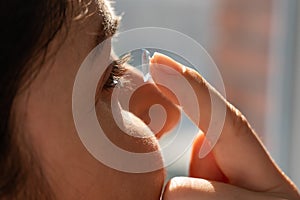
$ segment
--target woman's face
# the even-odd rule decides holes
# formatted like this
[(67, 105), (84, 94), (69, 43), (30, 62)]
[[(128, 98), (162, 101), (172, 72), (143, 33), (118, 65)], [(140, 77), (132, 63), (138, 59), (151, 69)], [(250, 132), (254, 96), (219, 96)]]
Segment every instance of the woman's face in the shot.
[[(99, 39), (99, 30), (102, 31), (103, 17), (98, 14), (99, 6), (92, 0), (88, 10), (90, 14), (97, 10), (93, 15), (81, 20), (73, 20), (66, 38), (63, 33), (57, 35), (49, 49), (49, 54), (57, 51), (53, 58), (46, 61), (37, 77), (33, 81), (29, 88), (16, 99), (16, 109), (25, 134), (32, 144), (48, 180), (56, 196), (61, 199), (158, 199), (164, 182), (164, 169), (146, 173), (127, 173), (115, 170), (98, 161), (89, 153), (80, 140), (75, 127), (72, 112), (72, 92), (76, 74), (83, 61), (90, 52), (104, 37)], [(136, 152), (151, 152), (159, 149), (155, 136), (147, 138), (131, 137), (120, 130), (113, 120), (110, 107), (111, 93), (112, 89), (103, 88), (110, 71), (108, 69), (99, 81), (99, 101), (95, 104), (99, 123), (103, 125), (105, 133), (111, 141), (127, 151)], [(145, 121), (147, 117), (146, 112), (152, 100), (147, 104), (142, 95), (137, 95), (133, 108), (138, 111), (129, 122), (124, 119), (125, 127), (138, 136), (147, 133), (153, 134), (139, 118)], [(147, 94), (155, 99), (155, 103), (161, 103), (167, 105), (167, 111), (175, 114), (166, 121), (167, 130), (176, 123), (176, 108), (155, 89), (157, 88), (153, 85), (148, 87)], [(162, 163), (162, 158), (158, 158), (150, 162)], [(63, 45), (58, 49), (58, 44), (64, 39)], [(115, 109), (121, 111), (121, 106)], [(98, 66), (104, 68), (108, 66)]]

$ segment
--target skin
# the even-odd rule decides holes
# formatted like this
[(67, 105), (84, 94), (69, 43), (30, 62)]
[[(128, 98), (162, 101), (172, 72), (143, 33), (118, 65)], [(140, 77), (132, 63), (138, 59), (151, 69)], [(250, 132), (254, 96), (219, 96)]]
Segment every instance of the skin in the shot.
[[(179, 75), (185, 77), (194, 90), (198, 99), (199, 107), (204, 109), (201, 110), (202, 120), (198, 124), (204, 134), (199, 134), (193, 145), (190, 167), (190, 178), (186, 177), (179, 177), (171, 179), (166, 186), (163, 199), (203, 199), (207, 200), (220, 199), (268, 199), (272, 200), (279, 199), (291, 199), (295, 200), (300, 199), (299, 193), (293, 183), (283, 173), (273, 161), (244, 116), (228, 102), (194, 70), (185, 67), (166, 56), (157, 53), (152, 60), (152, 74), (158, 74), (165, 73), (170, 68), (177, 71)], [(205, 109), (211, 107), (210, 94), (215, 97), (218, 103), (225, 105), (227, 111), (225, 121), (221, 135), (213, 149), (205, 158), (201, 159), (198, 156), (200, 148), (203, 144), (211, 113), (211, 109)], [(166, 91), (165, 95), (171, 99), (175, 98)], [(191, 114), (189, 110), (184, 110), (188, 115)], [(158, 80), (161, 76), (153, 77)]]
[[(88, 54), (95, 46), (95, 34), (99, 29), (102, 19), (96, 13), (83, 21), (73, 21), (70, 27), (67, 38), (56, 54), (54, 58), (48, 59), (38, 75), (32, 82), (28, 89), (18, 96), (15, 102), (15, 109), (19, 112), (17, 117), (22, 123), (22, 129), (27, 138), (32, 144), (52, 189), (58, 199), (159, 199), (161, 194), (165, 177), (164, 168), (153, 172), (136, 174), (121, 172), (113, 169), (96, 160), (86, 149), (81, 142), (76, 131), (72, 114), (72, 91), (75, 77), (80, 65)], [(279, 197), (293, 199), (300, 199), (295, 188), (286, 176), (285, 177), (272, 161), (253, 132), (239, 112), (220, 97), (220, 101), (228, 105), (228, 114), (223, 132), (219, 142), (209, 156), (201, 160), (196, 155), (204, 138), (200, 135), (194, 144), (190, 170), (191, 176), (197, 178), (177, 178), (170, 180), (163, 194), (163, 199), (195, 199), (201, 197), (205, 199), (216, 199), (220, 196), (232, 199), (238, 195), (244, 199), (256, 197), (267, 199), (275, 199)], [(144, 87), (134, 94), (130, 104), (130, 112), (134, 114), (132, 119), (135, 123), (128, 123), (126, 127), (135, 135), (147, 134), (152, 136), (145, 138), (132, 137), (120, 130), (113, 120), (110, 105), (112, 91), (103, 88), (105, 77), (99, 81), (99, 101), (96, 105), (96, 109), (99, 123), (104, 126), (105, 132), (109, 139), (123, 149), (133, 152), (150, 152), (160, 150), (154, 133), (159, 137), (175, 125), (179, 117), (179, 112), (176, 106), (178, 102), (171, 92), (153, 83)], [(179, 71), (194, 87), (199, 98), (201, 97), (200, 106), (206, 106), (210, 103), (206, 101), (208, 95), (207, 90), (212, 89), (195, 71), (189, 70), (182, 72), (181, 65), (162, 55), (156, 55), (152, 60), (151, 68), (164, 75), (164, 72), (155, 67), (155, 63), (164, 64)], [(167, 120), (162, 130), (152, 131), (144, 123), (149, 122), (149, 117), (146, 113), (153, 104), (160, 104), (164, 106), (167, 112)], [(58, 34), (49, 49), (49, 55), (57, 50), (57, 46), (64, 37), (63, 34)], [(127, 67), (134, 81), (141, 81), (141, 77), (137, 76), (128, 65)], [(205, 132), (207, 124), (205, 120), (198, 125)], [(97, 9), (97, 5), (92, 0), (91, 10)], [(209, 108), (205, 113), (205, 119), (209, 119), (210, 113)], [(161, 157), (157, 157), (153, 162), (162, 163)], [(248, 162), (257, 164), (249, 168)], [(152, 97), (145, 100), (145, 94)], [(121, 113), (122, 107), (115, 108)], [(104, 68), (108, 66), (98, 66)]]
[[(133, 174), (118, 171), (106, 166), (91, 156), (81, 142), (75, 128), (72, 112), (72, 91), (76, 74), (81, 64), (90, 51), (96, 46), (95, 39), (102, 21), (101, 17), (96, 13), (81, 21), (73, 21), (69, 29), (68, 35), (63, 44), (59, 49), (54, 58), (48, 59), (38, 75), (32, 82), (28, 89), (17, 97), (15, 101), (15, 108), (18, 112), (18, 120), (22, 122), (22, 129), (27, 138), (32, 144), (38, 155), (40, 162), (53, 191), (58, 199), (116, 199), (159, 199), (163, 185), (165, 176), (164, 168), (153, 172)], [(121, 131), (113, 121), (110, 106), (110, 97), (111, 91), (103, 88), (105, 81), (103, 77), (99, 82), (100, 92), (100, 99), (96, 106), (99, 123), (103, 125), (110, 124), (104, 128), (108, 137), (120, 147), (131, 152), (151, 152), (159, 149), (157, 141), (153, 134), (149, 139), (131, 137)], [(146, 125), (142, 126), (139, 118), (133, 116), (136, 123), (129, 123), (126, 127), (136, 135), (144, 133), (152, 133)], [(155, 97), (156, 102), (169, 103), (158, 91), (154, 85), (148, 88), (149, 94)], [(64, 32), (55, 37), (49, 51), (48, 56), (57, 51), (57, 47), (64, 38)], [(139, 107), (133, 109), (145, 113), (148, 107), (140, 107), (142, 99), (136, 97), (135, 102)], [(90, 11), (97, 10), (96, 1), (92, 1)], [(151, 162), (162, 163), (161, 156)], [(109, 75), (109, 70), (103, 76)], [(98, 66), (104, 68), (108, 66)]]

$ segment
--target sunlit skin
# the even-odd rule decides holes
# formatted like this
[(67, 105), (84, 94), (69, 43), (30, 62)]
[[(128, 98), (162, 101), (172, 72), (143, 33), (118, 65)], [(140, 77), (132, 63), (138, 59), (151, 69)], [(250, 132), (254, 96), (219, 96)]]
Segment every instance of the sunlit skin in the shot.
[[(72, 92), (76, 74), (81, 64), (85, 58), (94, 47), (95, 36), (102, 21), (99, 15), (95, 14), (83, 21), (73, 21), (65, 41), (53, 58), (48, 59), (38, 75), (27, 90), (17, 97), (15, 104), (15, 108), (18, 112), (17, 120), (24, 121), (22, 128), (38, 153), (39, 158), (53, 191), (58, 199), (66, 200), (83, 199), (141, 199), (145, 200), (159, 199), (162, 191), (165, 178), (165, 172), (163, 168), (159, 170), (147, 173), (127, 173), (115, 170), (96, 160), (87, 150), (79, 139), (74, 123), (72, 112)], [(205, 159), (199, 159), (197, 155), (203, 140), (204, 136), (200, 135), (194, 143), (190, 166), (190, 175), (196, 179), (186, 177), (172, 179), (167, 186), (163, 195), (163, 199), (218, 199), (234, 199), (234, 195), (244, 199), (279, 199), (277, 197), (292, 199), (300, 199), (295, 188), (286, 176), (285, 177), (272, 161), (242, 115), (220, 97), (220, 101), (227, 105), (228, 112), (222, 136), (212, 152)], [(138, 138), (132, 137), (121, 131), (114, 122), (111, 111), (111, 90), (100, 88), (100, 97), (96, 107), (99, 123), (103, 125), (106, 134), (114, 143), (126, 150), (134, 152), (150, 152), (159, 150), (158, 142), (152, 131), (142, 123), (149, 121), (148, 111), (152, 104), (160, 104), (164, 106), (167, 112), (167, 120), (163, 129), (158, 132), (158, 137), (174, 127), (179, 118), (178, 102), (172, 93), (166, 89), (153, 83), (136, 92), (131, 101), (130, 111), (134, 114), (134, 122), (127, 127), (137, 135), (148, 133), (154, 136), (146, 138)], [(193, 86), (200, 100), (200, 107), (208, 107), (208, 91), (210, 87), (198, 73), (189, 69), (183, 73), (180, 64), (162, 55), (157, 54), (152, 60), (151, 69), (160, 71), (154, 64), (162, 64), (179, 71)], [(56, 50), (65, 34), (58, 34), (49, 49), (49, 55)], [(198, 126), (205, 132), (207, 125), (207, 120), (203, 120)], [(206, 109), (203, 115), (206, 119), (210, 119), (210, 109)], [(162, 159), (158, 158), (152, 162), (163, 163)], [(133, 74), (137, 82), (143, 79)], [(103, 87), (105, 79), (101, 79), (99, 85)], [(92, 7), (98, 6), (92, 0)], [(146, 95), (152, 97), (145, 100)], [(200, 178), (204, 178), (211, 181), (206, 181)], [(115, 109), (121, 110), (122, 106)], [(105, 68), (108, 66), (99, 66)]]
[[(20, 114), (18, 118), (25, 122), (24, 130), (37, 151), (47, 178), (57, 197), (63, 200), (88, 199), (159, 199), (165, 178), (164, 168), (150, 173), (138, 174), (133, 174), (117, 171), (106, 166), (91, 156), (81, 142), (75, 128), (72, 112), (72, 92), (76, 74), (82, 62), (89, 53), (95, 46), (95, 37), (101, 23), (101, 17), (96, 13), (83, 21), (73, 21), (69, 31), (68, 36), (58, 51), (54, 58), (47, 61), (38, 75), (33, 81), (28, 89), (17, 98), (15, 108)], [(154, 136), (150, 138), (145, 142), (140, 141), (141, 139), (130, 137), (124, 133), (113, 123), (109, 123), (106, 132), (113, 141), (117, 141), (118, 145), (123, 148), (135, 152), (145, 152), (154, 151), (158, 149), (157, 141)], [(100, 96), (100, 101), (96, 106), (100, 124), (106, 124), (113, 121), (109, 106), (110, 105), (109, 90), (102, 89)], [(49, 55), (58, 48), (57, 46), (65, 35), (63, 33), (56, 36), (49, 50)], [(130, 127), (137, 135), (150, 130), (136, 124), (136, 127)], [(159, 103), (161, 96), (155, 94)], [(161, 158), (152, 162), (162, 162)], [(98, 85), (103, 85), (103, 78)], [(152, 93), (158, 92), (152, 89)], [(141, 105), (138, 101), (136, 105)], [(99, 66), (105, 68), (108, 66)]]
[[(202, 109), (203, 120), (198, 125), (205, 134), (199, 134), (193, 145), (190, 166), (190, 176), (195, 178), (178, 177), (169, 181), (164, 194), (164, 199), (204, 199), (275, 199), (300, 199), (299, 193), (294, 185), (282, 172), (272, 160), (243, 115), (222, 97), (194, 70), (187, 68), (183, 70), (183, 66), (168, 57), (158, 54), (152, 60), (152, 71), (164, 72), (160, 68), (169, 67), (175, 70), (189, 82), (196, 92), (200, 108), (210, 108), (211, 104), (210, 99), (210, 94), (218, 98), (218, 102), (225, 105), (227, 112), (222, 133), (216, 145), (208, 156), (202, 159), (199, 158), (199, 150), (204, 141), (206, 131), (211, 114), (211, 109)], [(170, 99), (174, 98), (171, 95)]]

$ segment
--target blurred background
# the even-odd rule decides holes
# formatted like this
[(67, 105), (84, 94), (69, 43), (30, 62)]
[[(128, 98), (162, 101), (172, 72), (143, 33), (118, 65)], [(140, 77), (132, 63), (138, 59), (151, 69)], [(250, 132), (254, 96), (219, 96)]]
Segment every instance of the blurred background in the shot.
[[(300, 186), (300, 84), (300, 19), (298, 12), (300, 5), (297, 0), (254, 0), (248, 1), (232, 0), (127, 0), (115, 0), (114, 6), (117, 14), (123, 15), (120, 31), (143, 27), (160, 27), (172, 29), (183, 33), (194, 39), (206, 49), (216, 63), (222, 75), (225, 84), (227, 99), (244, 113), (268, 149), (275, 160), (287, 175), (291, 177), (298, 187)], [(189, 150), (176, 162), (168, 168), (168, 177), (188, 174)], [(182, 136), (182, 140), (186, 139)]]

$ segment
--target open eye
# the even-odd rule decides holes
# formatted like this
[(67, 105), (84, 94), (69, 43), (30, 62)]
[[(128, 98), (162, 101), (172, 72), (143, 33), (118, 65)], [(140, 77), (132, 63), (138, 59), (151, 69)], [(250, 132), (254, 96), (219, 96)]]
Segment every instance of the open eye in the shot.
[(106, 89), (112, 88), (116, 86), (117, 85), (119, 80), (124, 74), (126, 70), (124, 66), (124, 65), (130, 58), (130, 56), (129, 55), (125, 55), (120, 59), (118, 59), (112, 62), (108, 68), (109, 70), (110, 68), (110, 72), (107, 73), (109, 73), (108, 78), (107, 78), (103, 88)]

